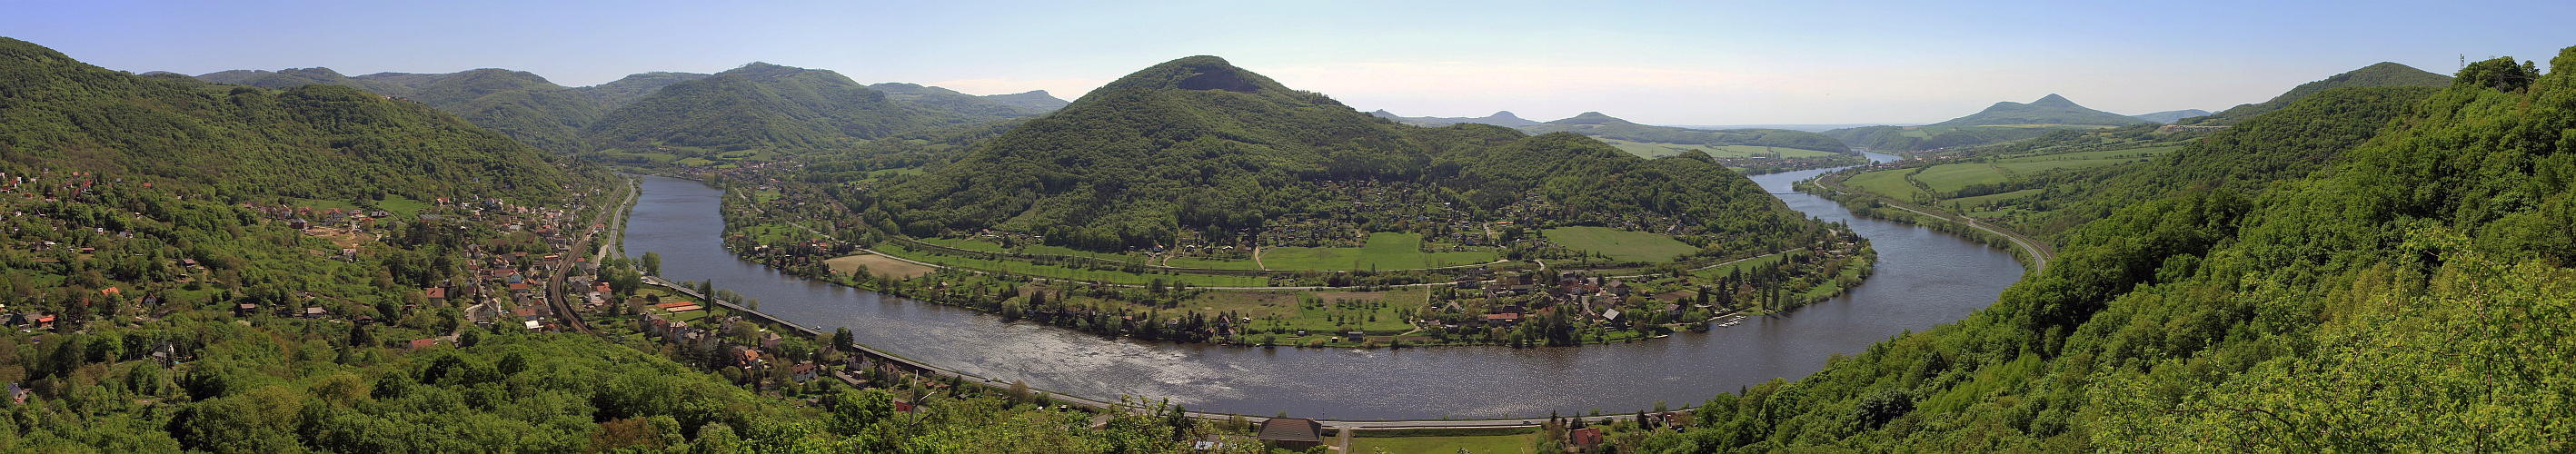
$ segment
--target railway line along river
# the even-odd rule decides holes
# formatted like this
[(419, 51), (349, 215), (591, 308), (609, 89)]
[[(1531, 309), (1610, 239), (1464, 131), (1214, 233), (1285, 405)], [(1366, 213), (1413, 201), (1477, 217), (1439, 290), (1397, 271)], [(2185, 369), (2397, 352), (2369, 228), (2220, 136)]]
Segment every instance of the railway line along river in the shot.
[[(1590, 412), (1626, 413), (1664, 402), (1675, 408), (1773, 378), (1797, 379), (1822, 368), (1831, 353), (1850, 354), (1907, 330), (1922, 330), (1959, 319), (1987, 305), (2023, 272), (2010, 253), (1918, 227), (1857, 217), (1829, 200), (1802, 194), (1778, 195), (1791, 207), (1816, 218), (1846, 223), (1871, 241), (1880, 258), (1875, 275), (1844, 296), (1778, 316), (1757, 318), (1704, 333), (1681, 332), (1663, 340), (1563, 348), (1443, 347), (1394, 350), (1251, 348), (1112, 339), (1029, 323), (1004, 323), (994, 316), (798, 278), (730, 255), (720, 244), (719, 191), (689, 180), (648, 176), (625, 229), (624, 254), (661, 253), (665, 278), (708, 281), (762, 302), (762, 311), (808, 326), (851, 328), (860, 343), (944, 368), (1003, 381), (1022, 380), (1034, 388), (1111, 402), (1123, 395), (1172, 400), (1194, 411), (1350, 420), (1527, 418)], [(1790, 183), (1825, 171), (1813, 170), (1754, 176), (1771, 193), (1789, 193)]]

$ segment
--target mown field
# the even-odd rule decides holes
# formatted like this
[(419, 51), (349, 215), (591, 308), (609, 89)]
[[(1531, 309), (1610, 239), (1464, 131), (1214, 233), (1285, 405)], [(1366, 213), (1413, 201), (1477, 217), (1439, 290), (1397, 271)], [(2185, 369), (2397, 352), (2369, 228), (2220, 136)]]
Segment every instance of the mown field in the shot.
[(1419, 251), (1422, 240), (1419, 233), (1373, 232), (1364, 247), (1346, 248), (1282, 247), (1264, 249), (1260, 262), (1272, 270), (1387, 270), (1429, 268), (1493, 262), (1497, 256), (1491, 251), (1424, 253)]
[(1912, 170), (1901, 168), (1868, 172), (1853, 176), (1842, 182), (1844, 186), (1857, 190), (1894, 197), (1900, 200), (1912, 200), (1912, 196), (1922, 191), (1907, 181), (1904, 176)]
[(893, 243), (886, 243), (875, 248), (880, 253), (943, 266), (1079, 281), (1100, 281), (1114, 284), (1143, 285), (1155, 280), (1185, 282), (1194, 286), (1267, 286), (1268, 278), (1187, 274), (1146, 274), (1082, 269), (1055, 265), (1044, 265), (1018, 260), (991, 260), (944, 255), (912, 250)]
[[(1397, 333), (1413, 329), (1406, 316), (1426, 304), (1429, 292), (1418, 287), (1399, 290), (1376, 292), (1341, 291), (1219, 291), (1202, 293), (1199, 297), (1181, 303), (1179, 308), (1204, 313), (1232, 312), (1254, 318), (1247, 341), (1257, 342), (1267, 337), (1281, 344), (1301, 344), (1305, 341), (1334, 336), (1346, 331), (1357, 330), (1375, 333)], [(1301, 330), (1309, 335), (1302, 337), (1295, 335)]]
[(1730, 265), (1713, 267), (1697, 271), (1691, 274), (1703, 279), (1717, 279), (1735, 271), (1754, 269), (1774, 263), (1786, 258), (1791, 254), (1801, 253), (1798, 251), (1785, 252), (1747, 259)]
[(1255, 270), (1260, 269), (1259, 264), (1251, 260), (1222, 260), (1183, 258), (1174, 258), (1164, 262), (1165, 266), (1180, 268), (1220, 269), (1243, 270)]
[(2024, 190), (1980, 196), (1951, 199), (1943, 201), (1943, 205), (1977, 206), (1992, 203), (1998, 203), (2039, 194), (2046, 190), (2035, 188)]
[(1007, 248), (1000, 244), (984, 238), (935, 238), (937, 239), (918, 239), (924, 243), (971, 251), (1036, 255), (1048, 255), (1082, 257), (1130, 263), (1145, 264), (1147, 259), (1140, 254), (1091, 252), (1050, 245), (1023, 245), (1016, 248)]
[(907, 279), (928, 274), (936, 270), (930, 267), (898, 260), (884, 256), (868, 254), (841, 257), (827, 260), (825, 264), (835, 274), (848, 275), (863, 266), (873, 275)]
[(2018, 178), (2057, 170), (2089, 168), (2145, 161), (2180, 148), (2180, 146), (2153, 147), (2054, 154), (2041, 154), (1995, 158), (1987, 162), (1967, 162), (1935, 165), (1915, 174), (1912, 168), (1875, 171), (1854, 176), (1844, 181), (1844, 186), (1907, 200), (1921, 190), (1906, 181), (1906, 174), (1912, 173), (1912, 180), (1921, 182), (1932, 190), (1946, 193), (1973, 185), (2002, 183)]
[(1699, 250), (1668, 236), (1653, 233), (1624, 231), (1605, 227), (1566, 227), (1544, 230), (1544, 234), (1551, 242), (1578, 250), (1603, 254), (1614, 260), (1623, 261), (1668, 261), (1678, 255), (1694, 252)]

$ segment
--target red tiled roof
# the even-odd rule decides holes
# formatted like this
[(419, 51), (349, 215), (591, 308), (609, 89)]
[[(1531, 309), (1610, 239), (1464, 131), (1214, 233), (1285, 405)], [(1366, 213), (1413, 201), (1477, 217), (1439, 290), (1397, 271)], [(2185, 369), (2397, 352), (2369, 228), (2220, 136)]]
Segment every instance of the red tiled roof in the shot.
[(1573, 443), (1579, 446), (1589, 446), (1598, 445), (1601, 441), (1602, 434), (1598, 427), (1587, 427), (1580, 429), (1576, 429), (1569, 434), (1569, 437)]

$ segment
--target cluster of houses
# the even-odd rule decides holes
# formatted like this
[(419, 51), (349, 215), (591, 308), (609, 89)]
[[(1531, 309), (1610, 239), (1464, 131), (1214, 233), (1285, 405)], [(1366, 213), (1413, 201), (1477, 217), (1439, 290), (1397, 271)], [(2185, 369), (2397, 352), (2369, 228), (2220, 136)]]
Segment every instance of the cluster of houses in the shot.
[[(764, 372), (784, 368), (793, 383), (802, 384), (821, 377), (822, 365), (810, 360), (788, 363), (778, 360), (784, 356), (776, 354), (785, 338), (777, 332), (760, 328), (738, 315), (702, 318), (702, 323), (693, 323), (670, 316), (705, 310), (697, 302), (673, 301), (653, 305), (657, 310), (645, 311), (641, 321), (643, 333), (669, 344), (696, 351), (720, 359), (720, 364), (710, 365), (740, 368), (747, 372)], [(868, 363), (852, 354), (850, 368), (868, 367)], [(749, 329), (748, 333), (731, 333), (736, 329)], [(736, 339), (752, 339), (747, 344)]]
[[(1565, 431), (1561, 440), (1570, 452), (1599, 452), (1601, 446), (1605, 441), (1603, 428), (1599, 426), (1588, 426)], [(1669, 428), (1675, 431), (1686, 431), (1690, 426), (1690, 412), (1659, 412), (1643, 414), (1637, 421), (1640, 429), (1650, 431), (1660, 428)]]
[[(26, 199), (34, 199), (51, 195), (87, 194), (99, 187), (125, 183), (126, 179), (120, 178), (109, 179), (94, 172), (60, 172), (61, 179), (48, 181), (58, 173), (47, 169), (34, 175), (13, 175), (0, 171), (0, 193), (15, 193)], [(150, 187), (150, 183), (140, 183), (145, 187)], [(47, 201), (54, 201), (48, 197)]]

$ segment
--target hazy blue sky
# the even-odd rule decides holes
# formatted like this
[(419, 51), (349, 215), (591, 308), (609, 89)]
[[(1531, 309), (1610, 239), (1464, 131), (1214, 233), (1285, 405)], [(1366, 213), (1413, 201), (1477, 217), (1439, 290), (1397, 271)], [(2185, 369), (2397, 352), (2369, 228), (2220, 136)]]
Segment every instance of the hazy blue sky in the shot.
[(2508, 55), (2542, 63), (2576, 40), (2572, 2), (2199, 2), (1987, 1), (1948, 3), (1860, 1), (1523, 2), (1333, 1), (729, 2), (323, 1), (155, 2), (120, 0), (0, 0), (0, 34), (55, 48), (83, 61), (114, 69), (199, 74), (223, 70), (326, 66), (351, 75), (379, 72), (445, 72), (491, 67), (530, 71), (567, 86), (591, 85), (646, 71), (716, 72), (754, 61), (838, 71), (860, 82), (914, 82), (985, 94), (1045, 89), (1067, 100), (1130, 71), (1188, 55), (1214, 54), (1297, 88), (1327, 93), (1360, 110), (1385, 109), (1404, 115), (1479, 116), (1502, 109), (1542, 121), (1595, 110), (1651, 124), (1933, 122), (1973, 112), (1999, 100), (2029, 101), (2054, 92), (2096, 109), (2126, 114), (2260, 102), (2299, 83), (2386, 60), (2448, 75), (2460, 59)]

